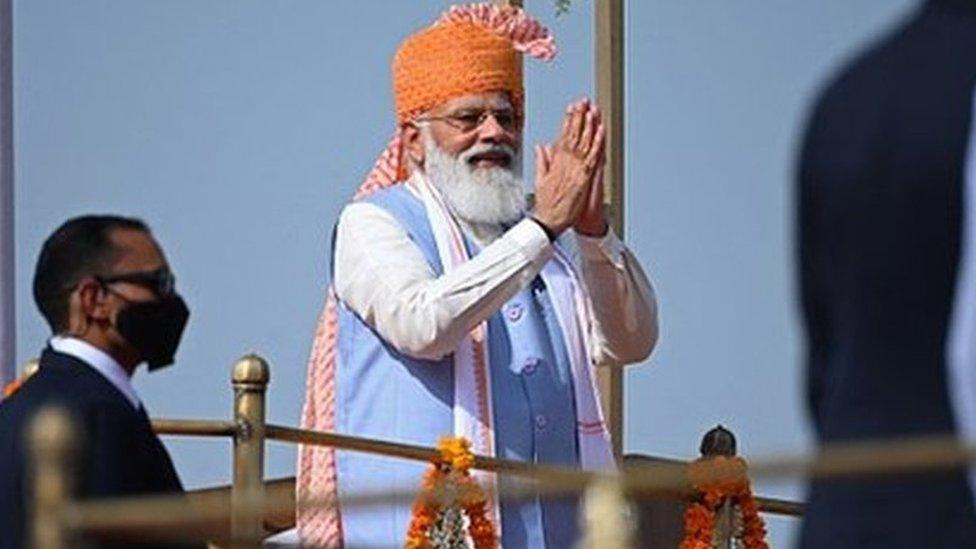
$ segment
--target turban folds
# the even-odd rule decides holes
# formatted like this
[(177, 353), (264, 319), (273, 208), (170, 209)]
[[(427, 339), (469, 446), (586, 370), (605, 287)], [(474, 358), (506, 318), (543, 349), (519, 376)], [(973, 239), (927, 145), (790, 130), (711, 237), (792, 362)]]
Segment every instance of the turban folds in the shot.
[(527, 16), (520, 8), (481, 4), (451, 7), (434, 25), (407, 38), (396, 52), (392, 69), (397, 122), (401, 124), (422, 113), (454, 97), (497, 91), (508, 92), (517, 110), (521, 112), (524, 98), (521, 52), (548, 60), (556, 54), (554, 40), (547, 29)]
[[(518, 114), (524, 114), (524, 96), (521, 53), (545, 60), (551, 60), (557, 53), (554, 39), (549, 30), (527, 15), (521, 8), (483, 3), (451, 7), (433, 25), (410, 36), (401, 45), (394, 58), (392, 69), (394, 95), (397, 124), (402, 125), (417, 116), (451, 99), (468, 95), (499, 91), (508, 93)], [(375, 163), (356, 193), (357, 199), (406, 179), (407, 175), (399, 132), (397, 132)]]

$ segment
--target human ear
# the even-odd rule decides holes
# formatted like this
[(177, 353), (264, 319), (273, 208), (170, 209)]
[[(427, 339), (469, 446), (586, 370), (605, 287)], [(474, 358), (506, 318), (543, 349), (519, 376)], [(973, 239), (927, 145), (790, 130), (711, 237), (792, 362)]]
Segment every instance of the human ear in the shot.
[(108, 320), (111, 316), (111, 309), (107, 299), (107, 293), (101, 285), (93, 279), (81, 281), (72, 299), (77, 301), (81, 316), (86, 319), (103, 320)]
[(412, 165), (420, 167), (424, 165), (425, 155), (425, 150), (422, 130), (419, 126), (413, 123), (408, 123), (403, 126), (401, 133), (403, 144), (403, 149), (407, 159)]

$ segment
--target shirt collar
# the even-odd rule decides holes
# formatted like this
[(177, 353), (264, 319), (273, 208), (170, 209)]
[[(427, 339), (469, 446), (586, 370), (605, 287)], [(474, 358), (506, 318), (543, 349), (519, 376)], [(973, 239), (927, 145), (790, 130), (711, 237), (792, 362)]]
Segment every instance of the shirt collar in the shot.
[(51, 348), (60, 353), (77, 358), (91, 367), (104, 377), (129, 400), (135, 409), (141, 408), (141, 402), (131, 382), (130, 376), (126, 371), (115, 359), (105, 352), (87, 342), (77, 338), (68, 336), (53, 336), (49, 342)]

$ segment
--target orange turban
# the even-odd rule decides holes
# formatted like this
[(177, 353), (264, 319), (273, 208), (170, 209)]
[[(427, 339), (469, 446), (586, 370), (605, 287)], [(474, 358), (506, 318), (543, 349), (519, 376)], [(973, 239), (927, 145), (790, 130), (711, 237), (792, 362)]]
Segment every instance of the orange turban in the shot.
[(394, 96), (397, 120), (400, 124), (450, 99), (461, 96), (496, 91), (508, 92), (517, 110), (521, 112), (524, 98), (521, 51), (548, 60), (556, 54), (553, 37), (542, 25), (531, 19), (519, 8), (496, 6), (488, 3), (453, 7), (432, 26), (407, 38), (397, 51), (392, 65)]
[[(488, 3), (452, 7), (431, 26), (407, 38), (396, 53), (393, 63), (393, 83), (397, 121), (400, 125), (450, 99), (467, 95), (498, 91), (508, 92), (517, 112), (522, 113), (524, 98), (521, 52), (545, 60), (551, 60), (557, 52), (554, 40), (548, 29), (529, 17), (520, 7), (502, 7)], [(402, 158), (402, 144), (398, 131), (375, 163), (356, 193), (356, 199), (407, 179), (407, 171)]]

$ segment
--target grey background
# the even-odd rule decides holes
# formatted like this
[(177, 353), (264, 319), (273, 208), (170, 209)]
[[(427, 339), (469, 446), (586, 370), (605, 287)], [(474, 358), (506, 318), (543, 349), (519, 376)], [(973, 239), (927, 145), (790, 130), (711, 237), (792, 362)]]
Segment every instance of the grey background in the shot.
[(0, 0), (0, 383), (6, 384), (13, 379), (15, 372), (15, 324), (14, 259), (15, 251), (13, 204), (13, 111), (12, 95), (13, 91), (12, 42), (12, 2), (8, 0)]
[[(393, 130), (388, 63), (400, 39), (431, 21), (448, 2), (212, 0), (18, 0), (14, 5), (17, 363), (36, 355), (49, 335), (29, 296), (33, 266), (41, 241), (65, 218), (86, 212), (117, 212), (145, 218), (166, 250), (194, 313), (175, 367), (135, 378), (138, 391), (155, 417), (224, 418), (230, 411), (229, 367), (238, 356), (254, 349), (272, 363), (269, 420), (296, 425), (303, 396), (306, 356), (326, 284), (327, 236), (339, 209), (354, 190)], [(626, 450), (692, 458), (702, 431), (720, 422), (735, 430), (745, 455), (809, 450), (809, 431), (802, 402), (801, 341), (794, 300), (791, 173), (794, 152), (810, 100), (841, 60), (913, 9), (915, 0), (739, 0), (628, 2), (627, 239), (657, 286), (663, 337), (650, 361), (627, 372)], [(556, 19), (550, 1), (530, 0), (525, 3), (554, 29), (562, 52), (552, 65), (527, 61), (528, 145), (552, 137), (565, 103), (592, 90), (592, 3), (576, 0), (570, 14)], [(179, 471), (191, 488), (229, 480), (229, 443), (167, 439)], [(294, 474), (294, 449), (272, 444), (268, 457), (269, 476)], [(791, 541), (796, 520), (771, 519), (773, 547)], [(769, 495), (803, 497), (800, 482), (760, 484)]]

